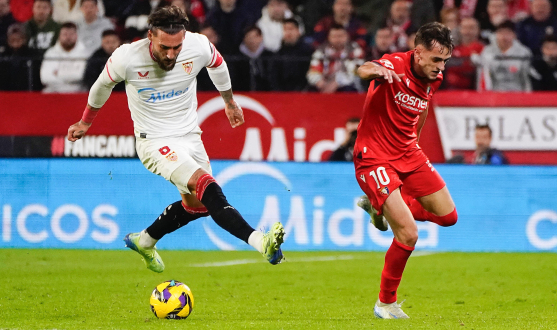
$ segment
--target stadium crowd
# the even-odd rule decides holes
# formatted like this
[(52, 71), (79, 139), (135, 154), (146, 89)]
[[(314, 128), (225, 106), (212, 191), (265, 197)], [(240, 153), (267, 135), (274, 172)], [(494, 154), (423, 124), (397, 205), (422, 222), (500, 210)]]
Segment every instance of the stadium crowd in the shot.
[[(411, 50), (417, 28), (427, 22), (437, 20), (451, 28), (456, 47), (444, 73), (443, 89), (464, 90), (524, 91), (557, 90), (557, 20), (555, 0), (267, 0), (4, 0), (0, 0), (0, 90), (28, 90), (59, 93), (86, 91), (94, 82), (112, 53), (121, 44), (144, 38), (148, 29), (147, 17), (155, 8), (171, 5), (182, 7), (190, 19), (188, 30), (206, 35), (227, 60), (234, 89), (240, 91), (315, 91), (324, 93), (343, 92), (363, 92), (367, 86), (354, 72), (365, 61), (379, 59), (383, 54)], [(205, 70), (198, 77), (198, 90), (215, 90)], [(123, 84), (115, 90), (124, 90)]]

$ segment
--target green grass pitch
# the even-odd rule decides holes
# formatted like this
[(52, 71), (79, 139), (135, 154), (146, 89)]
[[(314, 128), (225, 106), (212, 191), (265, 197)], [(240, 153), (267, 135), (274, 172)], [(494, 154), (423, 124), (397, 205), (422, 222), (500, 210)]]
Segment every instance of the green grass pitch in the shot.
[[(0, 329), (283, 329), (557, 329), (557, 255), (552, 253), (446, 253), (430, 254), (418, 253), (409, 260), (399, 292), (399, 301), (406, 299), (403, 308), (411, 318), (407, 320), (379, 320), (374, 318), (372, 307), (376, 300), (384, 253), (368, 252), (284, 252), (289, 261), (277, 266), (268, 265), (256, 252), (238, 252), (160, 251), (167, 268), (163, 274), (152, 273), (145, 268), (138, 255), (131, 251), (63, 250), (35, 249), (1, 249), (0, 256)], [(183, 280), (193, 290), (196, 304), (191, 315), (187, 320), (159, 320), (151, 313), (148, 302), (151, 291), (157, 284), (169, 279)]]

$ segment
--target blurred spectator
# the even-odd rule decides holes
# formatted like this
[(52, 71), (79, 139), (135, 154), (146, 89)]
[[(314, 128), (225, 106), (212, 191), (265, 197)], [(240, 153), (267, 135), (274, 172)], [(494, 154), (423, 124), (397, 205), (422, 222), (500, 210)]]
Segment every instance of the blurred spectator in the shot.
[(307, 77), (309, 84), (318, 91), (323, 93), (346, 92), (355, 92), (361, 90), (361, 85), (358, 77), (355, 72), (358, 66), (364, 64), (364, 53), (357, 43), (350, 41), (348, 33), (341, 25), (334, 24), (329, 31), (327, 43), (323, 44), (313, 53), (309, 71)]
[[(170, 3), (171, 6), (175, 6), (180, 8), (187, 16), (189, 20), (189, 23), (187, 27), (187, 30), (193, 32), (199, 32), (200, 30), (200, 25), (198, 20), (196, 16), (191, 13), (189, 2), (186, 0), (172, 0)], [(203, 11), (203, 21), (204, 19), (204, 11), (203, 7), (201, 7)]]
[(540, 55), (541, 44), (545, 36), (557, 33), (557, 17), (553, 16), (551, 12), (552, 9), (549, 0), (532, 0), (531, 5), (531, 15), (523, 21), (517, 24), (517, 36), (521, 43), (528, 47), (534, 55)]
[(366, 60), (371, 61), (371, 60), (380, 59), (383, 55), (392, 53), (396, 52), (396, 48), (394, 42), (392, 31), (388, 28), (384, 27), (377, 30), (375, 34), (374, 41), (374, 46), (371, 47), (369, 52), (366, 57)]
[(328, 161), (353, 161), (353, 152), (356, 139), (357, 135), (357, 129), (360, 122), (360, 118), (351, 118), (346, 121), (345, 127), (346, 131), (345, 140), (337, 149), (333, 151), (329, 157)]
[(11, 0), (10, 3), (11, 12), (14, 18), (19, 22), (25, 22), (31, 19), (33, 14), (32, 11), (34, 0)]
[(218, 44), (219, 46), (220, 38), (218, 34), (212, 26), (206, 25), (202, 27), (201, 28), (199, 33), (205, 35), (212, 44), (219, 49)]
[(486, 125), (476, 125), (475, 130), (475, 141), (476, 147), (473, 164), (484, 165), (499, 165), (508, 164), (508, 160), (501, 151), (491, 147), (492, 137), (492, 131), (489, 125), (485, 124)]
[(105, 12), (104, 16), (110, 19), (115, 25), (123, 27), (125, 22), (125, 21), (130, 14), (130, 12), (136, 0), (118, 0), (116, 1), (112, 0), (108, 0), (103, 3), (105, 7)]
[(257, 7), (249, 6), (249, 3), (244, 4), (246, 0), (218, 0), (218, 4), (208, 13), (206, 23), (212, 26), (220, 37), (219, 50), (222, 54), (237, 54), (239, 51), (239, 47), (244, 37), (244, 31), (255, 23), (259, 19), (261, 12), (256, 12)]
[(453, 39), (453, 43), (456, 45), (460, 43), (460, 37), (459, 26), (460, 22), (459, 11), (457, 8), (443, 8), (440, 13), (440, 22), (446, 26), (451, 30), (451, 35)]
[(407, 48), (408, 50), (412, 50), (415, 49), (415, 39), (417, 31), (413, 28), (412, 28), (407, 31), (408, 36), (407, 41)]
[(52, 6), (50, 0), (35, 0), (33, 6), (33, 18), (25, 23), (25, 29), (29, 48), (33, 50), (38, 54), (42, 56), (46, 50), (54, 45), (59, 37), (60, 25), (51, 18)]
[(531, 51), (517, 40), (514, 30), (515, 26), (511, 21), (505, 21), (496, 28), (495, 35), (496, 42), (485, 47), (482, 52), (479, 60), (481, 67), (482, 73), (480, 81), (480, 89), (499, 91), (524, 91), (528, 92), (532, 90), (531, 82), (529, 78)]
[(108, 18), (100, 16), (98, 11), (97, 0), (82, 0), (81, 5), (81, 10), (84, 17), (77, 22), (79, 40), (87, 49), (91, 53), (95, 52), (101, 45), (101, 41), (102, 33), (106, 30), (113, 30), (114, 26)]
[(314, 28), (314, 47), (317, 47), (322, 44), (327, 40), (329, 32), (333, 25), (340, 25), (348, 32), (350, 40), (357, 42), (359, 46), (364, 50), (367, 46), (366, 37), (367, 31), (360, 21), (353, 15), (353, 8), (351, 0), (335, 0), (333, 7), (333, 15), (325, 17), (318, 22)]
[[(52, 17), (55, 21), (59, 23), (72, 22), (77, 23), (83, 18), (83, 14), (81, 10), (81, 5), (83, 0), (52, 0), (53, 10)], [(97, 6), (98, 6), (100, 16), (104, 16), (105, 12), (104, 5), (102, 0), (98, 0)]]
[(29, 82), (30, 75), (32, 68), (28, 64), (29, 58), (33, 55), (31, 50), (28, 48), (23, 24), (19, 23), (14, 23), (8, 28), (7, 35), (7, 46), (4, 51), (0, 51), (0, 90), (9, 91), (21, 91), (30, 89)]
[(169, 1), (165, 0), (137, 0), (131, 8), (130, 13), (125, 22), (125, 31), (123, 37), (125, 41), (135, 41), (146, 37), (148, 29), (148, 22), (147, 24), (148, 17), (155, 9), (169, 5)]
[(408, 40), (407, 30), (411, 28), (412, 24), (410, 18), (410, 14), (411, 2), (404, 0), (395, 0), (391, 5), (389, 17), (387, 19), (385, 26), (391, 30), (393, 35), (394, 44), (397, 51), (407, 51), (407, 38)]
[(484, 43), (493, 43), (493, 31), (495, 31), (495, 27), (499, 25), (505, 21), (509, 19), (508, 12), (508, 8), (507, 4), (505, 0), (488, 0), (487, 7), (487, 11), (480, 13), (479, 17), (477, 17), (480, 24), (480, 36)]
[(454, 47), (451, 60), (447, 63), (446, 68), (443, 74), (444, 78), (442, 87), (446, 89), (471, 90), (476, 89), (476, 74), (477, 70), (470, 57), (481, 53), (484, 47), (483, 43), (479, 42), (479, 25), (476, 19), (472, 18), (462, 18), (459, 29), (461, 37), (461, 42)]
[(288, 3), (284, 0), (269, 0), (267, 6), (263, 8), (261, 18), (258, 20), (256, 25), (262, 30), (264, 46), (268, 51), (277, 52), (280, 48), (283, 36), (283, 26), (282, 21), (285, 19), (289, 19), (295, 17), (288, 7)]
[(266, 50), (263, 43), (262, 31), (255, 25), (247, 29), (243, 41), (239, 47), (240, 51), (239, 60), (232, 65), (231, 74), (232, 83), (235, 90), (250, 91), (268, 91), (271, 89), (269, 79), (271, 75), (270, 73), (269, 60), (274, 54)]
[(303, 91), (307, 86), (306, 74), (308, 70), (311, 57), (313, 50), (310, 45), (306, 44), (301, 37), (299, 22), (292, 18), (283, 21), (283, 32), (282, 45), (277, 54), (278, 58), (274, 62), (272, 85), (274, 90), (287, 91)]
[[(114, 51), (121, 45), (121, 41), (115, 30), (105, 30), (102, 34), (101, 47), (96, 50), (87, 61), (84, 77), (84, 84), (89, 90), (103, 70), (108, 60)], [(126, 89), (123, 81), (115, 86), (114, 91), (122, 91)]]
[(541, 49), (542, 57), (534, 60), (531, 67), (530, 75), (534, 91), (557, 91), (557, 39), (555, 35), (547, 35), (543, 41)]
[(87, 58), (89, 52), (82, 43), (78, 42), (77, 27), (73, 22), (69, 22), (62, 25), (58, 41), (54, 46), (48, 49), (44, 55), (44, 60), (41, 67), (40, 75), (42, 83), (45, 85), (43, 92), (48, 93), (63, 93), (84, 91), (83, 78)]
[[(304, 30), (308, 35), (312, 31), (319, 20), (326, 16), (331, 14), (331, 9), (333, 6), (334, 0), (305, 0), (301, 2), (301, 5), (297, 6), (298, 12), (303, 22), (304, 26)], [(384, 1), (382, 0), (376, 0), (379, 1)], [(292, 8), (297, 8), (293, 6)]]
[(9, 27), (13, 24), (17, 22), (11, 13), (10, 8), (10, 4), (9, 0), (0, 0), (0, 51), (7, 46), (7, 32)]

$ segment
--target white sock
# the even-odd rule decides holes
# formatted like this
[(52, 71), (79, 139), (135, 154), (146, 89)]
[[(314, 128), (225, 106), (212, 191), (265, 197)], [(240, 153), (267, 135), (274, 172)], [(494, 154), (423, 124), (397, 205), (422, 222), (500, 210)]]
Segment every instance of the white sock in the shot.
[(264, 253), (263, 246), (262, 247), (263, 237), (263, 233), (259, 231), (253, 231), (250, 235), (248, 239), (248, 244), (255, 248), (255, 249), (261, 253)]
[(150, 236), (146, 231), (147, 230), (143, 230), (140, 234), (139, 243), (140, 247), (145, 248), (153, 248), (158, 240), (155, 239)]

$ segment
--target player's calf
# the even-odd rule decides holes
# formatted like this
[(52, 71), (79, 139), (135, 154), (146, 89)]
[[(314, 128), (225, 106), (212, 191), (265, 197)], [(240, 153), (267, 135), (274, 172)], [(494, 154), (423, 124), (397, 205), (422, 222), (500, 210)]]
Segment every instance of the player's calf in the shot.
[(209, 215), (207, 209), (203, 208), (192, 208), (187, 206), (180, 200), (169, 205), (153, 223), (153, 224), (146, 229), (146, 231), (153, 240), (159, 240), (165, 235), (174, 231), (186, 225), (190, 222), (199, 218), (204, 217)]

